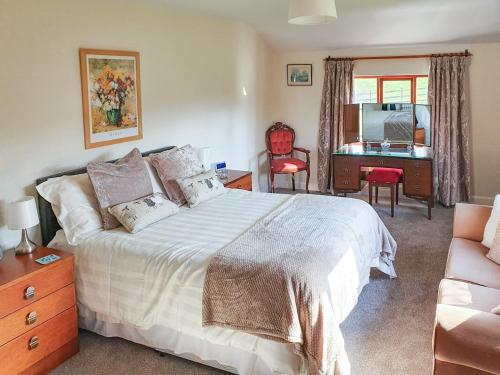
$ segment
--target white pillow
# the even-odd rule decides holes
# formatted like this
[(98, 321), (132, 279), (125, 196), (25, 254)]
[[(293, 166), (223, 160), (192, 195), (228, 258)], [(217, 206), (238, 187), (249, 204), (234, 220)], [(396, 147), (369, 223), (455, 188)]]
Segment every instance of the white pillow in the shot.
[(497, 227), (500, 222), (500, 194), (497, 194), (495, 198), (491, 215), (485, 227), (482, 244), (486, 247), (490, 248), (493, 242), (493, 238), (494, 238)]
[(64, 231), (67, 240), (70, 245), (76, 246), (80, 241), (96, 231), (102, 230), (102, 223), (97, 200), (95, 196), (94, 190), (86, 172), (85, 174), (58, 177), (49, 179), (35, 188), (44, 199), (51, 203), (52, 209), (61, 227)]
[(145, 162), (151, 181), (153, 188), (153, 192), (156, 193), (161, 193), (165, 195), (166, 196), (167, 195), (162, 183), (155, 168), (152, 166), (150, 156), (148, 156), (142, 159), (145, 161)]
[(487, 257), (496, 263), (500, 265), (500, 224), (498, 224), (495, 233), (489, 252), (486, 255)]
[(227, 190), (218, 178), (213, 170), (196, 175), (195, 176), (178, 179), (176, 181), (185, 197), (190, 207), (194, 207), (203, 202), (222, 194)]
[(179, 207), (174, 203), (170, 201), (161, 193), (154, 193), (154, 194), (129, 202), (119, 204), (112, 207), (108, 208), (108, 212), (114, 216), (130, 233), (137, 233), (151, 224), (179, 212)]

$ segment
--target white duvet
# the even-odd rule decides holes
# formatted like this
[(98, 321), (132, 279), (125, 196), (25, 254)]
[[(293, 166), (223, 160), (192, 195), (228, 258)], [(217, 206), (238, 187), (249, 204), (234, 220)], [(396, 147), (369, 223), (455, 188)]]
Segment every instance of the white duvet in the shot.
[[(68, 245), (61, 230), (49, 246), (74, 253), (76, 268), (77, 298), (79, 305), (96, 313), (97, 319), (104, 322), (125, 324), (146, 330), (156, 326), (162, 326), (221, 345), (230, 345), (246, 351), (255, 353), (276, 373), (290, 373), (290, 357), (284, 358), (282, 354), (285, 349), (292, 354), (292, 347), (228, 329), (215, 327), (202, 328), (202, 298), (205, 273), (212, 256), (220, 249), (243, 233), (290, 197), (286, 195), (258, 193), (239, 190), (229, 190), (227, 194), (217, 197), (194, 208), (181, 210), (178, 214), (165, 219), (136, 234), (129, 234), (122, 228), (97, 233), (74, 247)], [(356, 304), (359, 293), (368, 280), (370, 266), (379, 266), (379, 254), (376, 250), (366, 262), (368, 268), (360, 273), (355, 264), (345, 263), (342, 274), (349, 275), (356, 273), (358, 277), (347, 277), (343, 280), (331, 280), (333, 289), (339, 291), (333, 303), (338, 319), (344, 320)], [(355, 224), (360, 227), (373, 225), (373, 215), (360, 215)], [(364, 204), (363, 209), (372, 210), (370, 206), (360, 201), (343, 198), (331, 197), (332, 200), (340, 199), (352, 201), (359, 211), (360, 203)]]

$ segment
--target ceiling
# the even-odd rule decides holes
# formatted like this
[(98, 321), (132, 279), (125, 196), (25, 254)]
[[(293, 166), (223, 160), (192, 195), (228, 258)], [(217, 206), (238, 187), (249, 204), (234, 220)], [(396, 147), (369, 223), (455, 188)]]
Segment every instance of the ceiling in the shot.
[(387, 46), (434, 43), (500, 42), (500, 0), (336, 0), (338, 15), (338, 20), (331, 24), (316, 26), (296, 26), (287, 23), (288, 9), (288, 0), (153, 0), (172, 7), (206, 14), (220, 16), (244, 22), (253, 26), (276, 50), (318, 50), (370, 46)]

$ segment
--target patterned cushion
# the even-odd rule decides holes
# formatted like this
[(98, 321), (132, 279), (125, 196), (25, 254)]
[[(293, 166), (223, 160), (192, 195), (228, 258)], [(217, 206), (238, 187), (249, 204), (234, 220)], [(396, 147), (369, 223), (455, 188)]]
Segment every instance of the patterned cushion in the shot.
[(176, 181), (177, 179), (181, 179), (199, 174), (203, 171), (202, 163), (200, 161), (194, 148), (190, 145), (187, 145), (180, 148), (176, 148), (157, 154), (151, 155), (150, 158), (152, 164), (155, 168), (170, 200), (179, 205), (186, 203), (184, 196)]
[(271, 133), (269, 137), (270, 141), (271, 153), (278, 155), (291, 154), (293, 146), (292, 142), (293, 138), (293, 134), (289, 131), (285, 130), (276, 130)]
[(374, 168), (372, 172), (369, 175), (367, 179), (372, 182), (391, 183), (398, 183), (403, 175), (403, 171), (401, 169), (391, 168)]
[(190, 207), (194, 207), (203, 202), (224, 193), (226, 189), (216, 175), (214, 171), (209, 171), (209, 172), (198, 174), (198, 175), (177, 180), (178, 185), (182, 191)]
[(136, 233), (150, 225), (162, 219), (177, 213), (179, 211), (179, 207), (170, 201), (161, 193), (154, 193), (154, 194), (129, 202), (124, 203), (108, 208), (109, 213), (113, 215), (125, 228), (128, 231), (132, 233)]
[(274, 172), (281, 172), (294, 173), (303, 170), (305, 170), (307, 166), (306, 162), (299, 159), (293, 158), (281, 158), (279, 159), (274, 159), (271, 161), (271, 165)]
[(121, 225), (108, 211), (106, 208), (122, 203), (137, 199), (152, 194), (153, 190), (152, 184), (145, 164), (139, 150), (135, 148), (127, 155), (114, 163), (92, 163), (88, 164), (87, 169), (88, 174), (93, 186), (99, 205), (104, 229), (109, 230)]

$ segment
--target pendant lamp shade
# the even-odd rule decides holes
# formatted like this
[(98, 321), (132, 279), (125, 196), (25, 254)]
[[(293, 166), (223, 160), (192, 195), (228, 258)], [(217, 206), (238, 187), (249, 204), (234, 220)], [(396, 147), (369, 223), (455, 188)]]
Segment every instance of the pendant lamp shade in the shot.
[(301, 25), (317, 25), (327, 23), (334, 21), (337, 17), (335, 2), (334, 0), (290, 0), (289, 7), (289, 17), (288, 21), (290, 24)]

